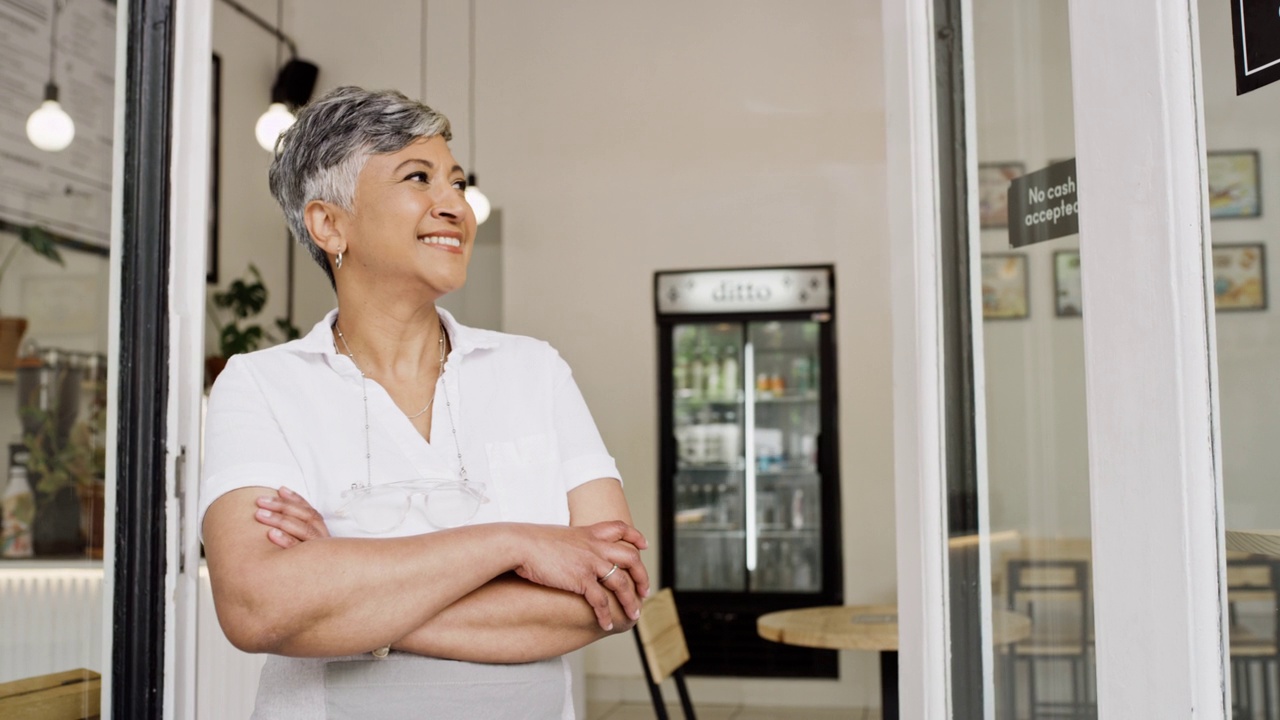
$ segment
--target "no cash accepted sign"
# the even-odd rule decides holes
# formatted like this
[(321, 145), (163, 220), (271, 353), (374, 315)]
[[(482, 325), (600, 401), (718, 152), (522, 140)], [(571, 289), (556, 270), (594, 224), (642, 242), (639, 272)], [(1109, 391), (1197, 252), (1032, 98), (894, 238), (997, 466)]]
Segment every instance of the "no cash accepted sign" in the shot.
[(1041, 170), (1013, 179), (1008, 190), (1009, 237), (1011, 247), (1019, 247), (1079, 233), (1079, 209), (1076, 178), (1076, 163), (1074, 158), (1053, 164)]

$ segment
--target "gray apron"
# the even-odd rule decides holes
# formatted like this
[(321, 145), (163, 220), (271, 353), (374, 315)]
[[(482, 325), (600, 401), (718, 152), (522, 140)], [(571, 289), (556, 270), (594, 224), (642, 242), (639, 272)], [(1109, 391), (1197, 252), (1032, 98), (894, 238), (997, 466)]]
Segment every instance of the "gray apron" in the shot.
[(325, 660), (271, 657), (262, 672), (254, 719), (275, 720), (282, 718), (325, 718), (329, 720), (380, 720), (384, 719), (463, 720), (507, 719), (556, 720), (573, 717), (565, 663), (560, 657), (534, 663), (507, 665), (468, 663), (393, 652), (382, 660), (367, 655)]

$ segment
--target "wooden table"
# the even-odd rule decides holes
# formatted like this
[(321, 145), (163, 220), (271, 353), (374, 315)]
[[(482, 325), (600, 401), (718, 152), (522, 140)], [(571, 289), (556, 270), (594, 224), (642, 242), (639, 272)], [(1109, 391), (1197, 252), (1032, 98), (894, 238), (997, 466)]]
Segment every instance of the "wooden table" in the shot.
[(1225, 533), (1225, 542), (1227, 550), (1276, 557), (1280, 557), (1280, 530), (1229, 531)]
[[(880, 651), (881, 665), (882, 715), (884, 720), (898, 720), (898, 622), (896, 605), (867, 605), (863, 606), (825, 606), (767, 613), (758, 619), (757, 631), (762, 638), (776, 642), (814, 648)], [(1000, 645), (1009, 644), (1031, 636), (1030, 617), (997, 608), (994, 612), (993, 642)]]

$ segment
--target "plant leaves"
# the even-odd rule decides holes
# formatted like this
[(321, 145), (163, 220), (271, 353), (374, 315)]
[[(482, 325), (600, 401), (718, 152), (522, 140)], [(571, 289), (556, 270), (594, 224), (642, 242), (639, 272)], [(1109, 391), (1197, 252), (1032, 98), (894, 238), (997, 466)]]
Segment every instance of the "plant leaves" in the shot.
[(38, 254), (60, 265), (65, 266), (65, 262), (62, 257), (51, 234), (43, 228), (35, 226), (30, 226), (22, 229), (20, 236), (21, 241)]

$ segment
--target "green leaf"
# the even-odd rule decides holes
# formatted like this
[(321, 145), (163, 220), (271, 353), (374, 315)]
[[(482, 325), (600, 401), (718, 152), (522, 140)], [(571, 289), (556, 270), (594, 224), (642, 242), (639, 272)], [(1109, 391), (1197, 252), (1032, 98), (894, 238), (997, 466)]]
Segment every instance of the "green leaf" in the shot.
[(301, 335), (299, 328), (292, 324), (287, 318), (282, 317), (276, 319), (275, 323), (277, 328), (281, 333), (286, 341), (298, 339)]
[(66, 266), (64, 261), (51, 234), (41, 227), (31, 226), (23, 228), (20, 234), (20, 240), (38, 254), (60, 265)]

